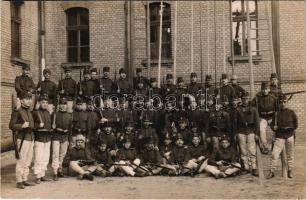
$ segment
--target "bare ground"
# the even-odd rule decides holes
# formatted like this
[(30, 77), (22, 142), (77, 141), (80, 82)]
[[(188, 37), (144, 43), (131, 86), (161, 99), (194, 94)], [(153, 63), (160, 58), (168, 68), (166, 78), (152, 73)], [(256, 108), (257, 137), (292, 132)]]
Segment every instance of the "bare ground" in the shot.
[[(136, 178), (130, 177), (115, 177), (103, 178), (97, 177), (93, 182), (89, 181), (79, 181), (74, 177), (70, 177), (61, 179), (57, 182), (42, 183), (33, 187), (29, 187), (23, 190), (15, 188), (15, 177), (14, 173), (15, 167), (15, 161), (13, 157), (13, 152), (10, 152), (1, 154), (1, 160), (2, 164), (1, 169), (1, 197), (4, 198), (199, 198), (222, 198), (238, 198), (243, 199), (247, 198), (274, 199), (285, 199), (289, 198), (298, 199), (305, 199), (305, 144), (303, 139), (296, 146), (295, 170), (293, 179), (285, 179), (281, 177), (280, 165), (275, 177), (271, 180), (263, 180), (261, 184), (259, 179), (248, 174), (237, 177), (216, 180), (215, 178), (210, 177), (206, 174), (202, 174), (195, 177), (163, 177), (159, 176), (153, 177)], [(265, 173), (267, 173), (269, 160), (269, 156), (265, 156)], [(51, 177), (50, 170), (47, 174)]]

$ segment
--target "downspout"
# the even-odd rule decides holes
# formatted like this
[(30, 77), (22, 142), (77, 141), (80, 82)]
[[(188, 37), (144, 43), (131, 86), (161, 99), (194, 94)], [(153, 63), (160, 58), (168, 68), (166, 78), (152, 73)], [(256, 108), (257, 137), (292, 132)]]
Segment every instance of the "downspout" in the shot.
[(38, 23), (39, 29), (38, 28), (39, 34), (39, 57), (40, 69), (39, 80), (44, 80), (43, 71), (45, 68), (45, 2), (43, 1), (38, 1), (38, 19), (39, 25)]
[(272, 24), (272, 30), (273, 42), (274, 54), (275, 60), (276, 72), (278, 75), (279, 79), (279, 83), (281, 83), (281, 75), (280, 50), (280, 33), (279, 14), (279, 1), (271, 1), (271, 12), (272, 20), (271, 18)]

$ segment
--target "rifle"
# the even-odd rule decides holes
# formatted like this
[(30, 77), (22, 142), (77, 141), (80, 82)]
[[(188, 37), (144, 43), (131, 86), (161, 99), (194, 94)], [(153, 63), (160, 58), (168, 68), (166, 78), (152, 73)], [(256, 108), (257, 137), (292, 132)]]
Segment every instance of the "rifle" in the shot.
[(52, 128), (55, 129), (56, 125), (56, 114), (59, 103), (59, 96), (57, 96), (57, 102), (54, 108), (53, 117), (53, 121)]
[(290, 95), (287, 101), (291, 100), (291, 99), (295, 93), (296, 94), (305, 93), (306, 91), (294, 91), (296, 92), (283, 93), (283, 95), (287, 95), (285, 96)]
[[(14, 148), (15, 156), (16, 159), (20, 159), (20, 156), (18, 148), (17, 140), (16, 136), (17, 132), (13, 130), (12, 131), (12, 136)], [(11, 105), (12, 115), (13, 117), (13, 113), (16, 111), (14, 99), (14, 94), (12, 94), (12, 105)]]
[(245, 171), (249, 172), (250, 171), (243, 168), (241, 168), (241, 167), (234, 164), (230, 163), (226, 161), (222, 161), (222, 164), (226, 166), (231, 166), (241, 170), (241, 171)]
[[(60, 80), (61, 86), (61, 91), (63, 91), (64, 90), (63, 85), (63, 73), (61, 71), (61, 76)], [(60, 93), (61, 93), (61, 92), (60, 91)]]
[[(261, 184), (261, 182), (264, 178), (263, 163), (260, 147), (260, 141), (259, 143), (260, 137), (259, 140), (256, 140), (256, 155), (257, 165), (258, 171), (260, 182)], [(256, 94), (255, 99), (256, 105), (256, 109), (258, 112), (258, 99)]]
[(171, 168), (165, 165), (159, 164), (150, 163), (151, 165), (162, 168), (162, 169), (166, 169), (171, 171), (175, 171), (175, 169), (173, 168)]
[(117, 70), (115, 70), (115, 81), (117, 88), (117, 93), (120, 93), (120, 89), (119, 85), (117, 81)]
[(83, 94), (82, 93), (82, 71), (80, 68), (79, 77), (79, 95)]

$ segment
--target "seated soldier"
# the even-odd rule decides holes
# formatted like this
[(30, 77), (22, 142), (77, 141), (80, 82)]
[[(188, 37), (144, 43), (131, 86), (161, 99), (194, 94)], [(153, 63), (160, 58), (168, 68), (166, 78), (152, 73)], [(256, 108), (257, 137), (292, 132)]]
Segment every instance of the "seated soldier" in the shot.
[(187, 167), (191, 168), (192, 169), (197, 173), (199, 173), (203, 172), (204, 168), (207, 164), (207, 157), (206, 150), (205, 146), (200, 144), (201, 140), (201, 136), (199, 134), (195, 133), (193, 134), (192, 143), (188, 148), (190, 159), (187, 165)]
[(116, 137), (114, 133), (112, 131), (112, 127), (109, 122), (105, 122), (103, 126), (103, 130), (99, 135), (99, 140), (103, 140), (105, 141), (107, 145), (107, 149), (111, 154), (113, 156), (117, 155), (116, 154), (117, 148), (116, 141)]
[(96, 166), (96, 170), (94, 172), (95, 175), (103, 177), (111, 176), (111, 175), (114, 171), (114, 169), (111, 164), (112, 162), (111, 154), (110, 153), (107, 149), (107, 142), (104, 140), (99, 140), (97, 143), (96, 150), (94, 154), (93, 153), (94, 157)]
[(122, 142), (124, 138), (129, 138), (131, 141), (131, 148), (136, 148), (137, 150), (137, 134), (133, 131), (134, 127), (134, 125), (133, 121), (130, 121), (126, 122), (125, 128), (125, 132), (123, 133), (118, 134), (117, 142), (118, 148), (122, 148), (123, 146)]
[(224, 178), (230, 176), (236, 176), (241, 168), (241, 166), (237, 161), (237, 157), (235, 149), (231, 146), (230, 140), (229, 136), (225, 135), (223, 135), (220, 140), (220, 148), (212, 155), (212, 159), (208, 159), (208, 164), (204, 168), (205, 171), (211, 174), (217, 178)]
[(191, 144), (192, 136), (192, 132), (187, 128), (188, 124), (188, 120), (186, 118), (182, 117), (181, 117), (178, 122), (179, 127), (177, 131), (177, 132), (183, 136), (184, 141), (186, 144), (187, 145)]
[(78, 174), (78, 179), (82, 180), (85, 179), (93, 181), (94, 177), (90, 174), (96, 170), (96, 166), (93, 165), (94, 161), (91, 157), (90, 153), (85, 148), (85, 138), (82, 134), (78, 134), (76, 137), (76, 143), (75, 147), (71, 148), (68, 152), (65, 158), (65, 162), (66, 166), (69, 166), (69, 170)]
[(138, 166), (139, 168), (140, 160), (137, 154), (136, 149), (132, 148), (130, 148), (131, 146), (131, 140), (127, 138), (126, 138), (122, 141), (123, 143), (123, 148), (119, 149), (116, 156), (116, 160), (115, 165), (117, 165), (117, 169), (121, 170), (123, 173), (129, 176), (144, 176), (146, 175), (141, 172), (143, 171), (137, 171)]
[(170, 156), (170, 155), (172, 152), (173, 146), (172, 142), (172, 138), (169, 133), (167, 133), (164, 138), (163, 144), (160, 148), (160, 152), (163, 159), (163, 163), (165, 164), (169, 162)]
[(175, 143), (176, 144), (173, 149), (171, 155), (170, 153), (170, 158), (168, 164), (167, 162), (167, 167), (170, 168), (174, 169), (172, 170), (166, 170), (166, 172), (170, 175), (185, 175), (193, 172), (192, 171), (191, 169), (187, 167), (188, 162), (190, 159), (190, 158), (187, 146), (184, 145), (184, 137), (179, 133), (177, 136)]
[(147, 139), (145, 138), (149, 138), (151, 137), (153, 138), (155, 147), (157, 148), (159, 143), (159, 139), (157, 134), (155, 130), (151, 127), (150, 126), (152, 123), (147, 116), (145, 116), (143, 124), (143, 128), (139, 129), (138, 139), (139, 147), (139, 151), (143, 150), (145, 145), (143, 141)]
[(162, 169), (161, 165), (162, 163), (162, 158), (160, 154), (160, 151), (156, 148), (155, 147), (153, 138), (147, 138), (145, 142), (145, 148), (141, 153), (141, 162), (142, 166), (139, 169), (144, 171), (147, 175), (156, 175), (160, 173)]

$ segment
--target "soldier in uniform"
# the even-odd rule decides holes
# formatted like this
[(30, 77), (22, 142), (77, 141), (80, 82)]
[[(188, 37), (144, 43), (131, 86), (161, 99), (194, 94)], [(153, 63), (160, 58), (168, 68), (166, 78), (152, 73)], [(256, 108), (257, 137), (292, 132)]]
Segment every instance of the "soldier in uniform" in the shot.
[(74, 102), (77, 92), (77, 85), (74, 79), (72, 79), (71, 69), (67, 68), (65, 68), (65, 77), (64, 79), (59, 81), (58, 88), (59, 89), (57, 89), (61, 96), (62, 97), (66, 97), (67, 99), (67, 111), (68, 113), (72, 113), (73, 111), (73, 106)]
[[(162, 120), (160, 121), (163, 122), (159, 125), (162, 127), (162, 135), (163, 137), (167, 135), (173, 139), (175, 137), (176, 137), (177, 132), (176, 123), (176, 117), (174, 108), (173, 104), (169, 103), (165, 105), (167, 106), (161, 115)], [(164, 138), (161, 138), (161, 140), (164, 140)]]
[(64, 97), (60, 99), (59, 104), (59, 108), (57, 112), (55, 114), (55, 126), (52, 127), (54, 130), (52, 137), (52, 164), (51, 164), (53, 171), (54, 176), (53, 177), (53, 181), (57, 181), (59, 177), (64, 177), (62, 170), (62, 166), (65, 156), (67, 152), (69, 143), (68, 140), (68, 136), (70, 132), (71, 134), (72, 120), (72, 115), (67, 112), (67, 99)]
[(111, 163), (113, 162), (112, 160), (112, 156), (109, 151), (107, 146), (107, 142), (104, 140), (99, 140), (95, 146), (95, 153), (92, 154), (92, 156), (95, 160), (96, 164), (96, 169), (94, 172), (94, 174), (98, 176), (105, 177), (111, 176), (111, 175), (114, 171), (110, 169), (112, 168)]
[(187, 87), (187, 93), (193, 96), (194, 98), (199, 99), (199, 94), (201, 90), (202, 92), (202, 88), (203, 89), (201, 84), (199, 83), (197, 83), (197, 74), (194, 72), (192, 72), (190, 76), (191, 83), (190, 81), (190, 83)]
[(278, 108), (278, 104), (277, 100), (274, 95), (270, 93), (270, 90), (267, 82), (263, 82), (261, 85), (261, 92), (257, 93), (256, 97), (253, 100), (252, 104), (256, 107), (259, 114), (260, 120), (260, 141), (262, 145), (262, 151), (265, 155), (269, 152), (266, 129), (267, 129), (268, 125), (270, 125), (275, 115), (275, 112)]
[(270, 80), (270, 93), (272, 94), (278, 99), (279, 97), (282, 93), (282, 91), (278, 83), (279, 82), (278, 77), (276, 73), (271, 73)]
[(172, 141), (173, 137), (168, 133), (164, 136), (163, 142), (160, 148), (160, 153), (163, 159), (163, 164), (165, 164), (169, 162), (171, 151), (172, 153), (173, 145), (173, 139)]
[(178, 128), (177, 133), (181, 135), (182, 135), (183, 139), (184, 139), (184, 143), (187, 145), (191, 144), (192, 138), (192, 134), (191, 130), (188, 129), (188, 123), (189, 123), (187, 119), (185, 117), (181, 117), (178, 122)]
[(103, 129), (100, 134), (99, 132), (99, 136), (98, 140), (104, 140), (106, 142), (108, 150), (111, 154), (113, 156), (117, 155), (116, 154), (117, 146), (115, 133), (112, 130), (112, 128), (111, 123), (107, 122), (106, 121), (103, 125)]
[(228, 75), (226, 74), (222, 74), (221, 79), (222, 86), (220, 87), (219, 92), (220, 97), (221, 101), (225, 99), (227, 99), (223, 97), (226, 96), (229, 102), (232, 102), (233, 100), (236, 96), (234, 88), (230, 85), (229, 86), (229, 82)]
[[(26, 64), (22, 66), (22, 74), (21, 76), (17, 76), (15, 80), (15, 88), (17, 95), (17, 97), (16, 108), (19, 109), (21, 105), (20, 98), (25, 96), (27, 94), (31, 94), (35, 92), (35, 85), (32, 78), (30, 76), (30, 65)], [(32, 106), (30, 109), (32, 110), (33, 107), (33, 104), (30, 105)]]
[(186, 105), (186, 96), (184, 95), (187, 95), (187, 89), (183, 79), (183, 77), (178, 77), (177, 80), (176, 93), (178, 97), (178, 104), (182, 110), (183, 109), (184, 109)]
[(94, 107), (91, 101), (87, 104), (86, 115), (87, 113), (88, 125), (88, 138), (86, 138), (90, 141), (88, 141), (89, 147), (92, 151), (94, 146), (95, 147), (97, 145), (96, 141), (97, 142), (98, 137), (97, 133), (99, 121), (100, 121), (100, 117), (97, 111)]
[(34, 148), (34, 173), (36, 178), (35, 183), (38, 184), (42, 181), (50, 181), (50, 179), (46, 178), (45, 175), (47, 170), (47, 166), (49, 162), (50, 154), (51, 136), (51, 116), (48, 110), (48, 94), (43, 94), (39, 97), (39, 101), (40, 105), (39, 109), (34, 111), (33, 114), (35, 132), (34, 130), (35, 137)]
[(84, 105), (86, 108), (86, 104), (90, 103), (92, 100), (94, 95), (97, 94), (98, 89), (97, 87), (97, 83), (96, 81), (91, 79), (90, 74), (90, 72), (88, 68), (86, 68), (83, 70), (83, 74), (84, 80), (80, 83), (78, 83), (78, 92), (79, 96), (83, 98), (85, 102), (85, 105)]
[(173, 94), (175, 92), (176, 88), (176, 87), (173, 83), (173, 75), (171, 74), (167, 74), (166, 77), (166, 83), (162, 85), (161, 89), (162, 91), (163, 96), (165, 97), (170, 94)]
[(114, 89), (117, 93), (123, 95), (121, 96), (129, 94), (132, 92), (132, 87), (126, 76), (127, 76), (126, 71), (124, 68), (120, 68), (119, 71), (119, 76), (120, 76), (118, 80), (116, 81), (114, 85)]
[(49, 69), (44, 69), (43, 71), (44, 79), (43, 81), (39, 81), (36, 88), (40, 93), (41, 94), (47, 94), (48, 96), (49, 101), (48, 110), (50, 113), (51, 115), (54, 111), (54, 108), (56, 103), (57, 93), (57, 89), (56, 84), (52, 81), (50, 80), (51, 72)]
[(95, 81), (96, 83), (97, 84), (98, 84), (97, 69), (98, 68), (94, 68), (94, 67), (90, 69), (91, 80)]
[(208, 165), (204, 167), (204, 170), (217, 178), (223, 178), (231, 176), (235, 176), (239, 171), (241, 167), (241, 166), (237, 161), (237, 154), (234, 147), (232, 145), (231, 147), (230, 138), (225, 135), (221, 137), (220, 142), (220, 148), (213, 154), (211, 159), (208, 160)]
[(245, 91), (240, 85), (239, 87), (237, 80), (238, 82), (238, 78), (237, 75), (233, 74), (235, 75), (232, 75), (231, 82), (231, 86), (234, 88), (236, 96), (237, 97), (241, 99), (243, 94)]
[[(203, 92), (207, 93), (209, 97), (210, 96), (214, 96), (215, 94), (215, 88), (212, 83), (212, 76), (210, 75), (206, 75), (205, 79), (205, 91)], [(207, 89), (207, 92), (205, 92), (206, 91)]]
[(110, 72), (110, 68), (106, 66), (104, 67), (103, 68), (103, 77), (101, 79), (102, 88), (101, 88), (103, 91), (105, 95), (109, 95), (112, 94), (113, 88), (113, 82), (109, 77)]
[(117, 142), (118, 148), (122, 148), (123, 147), (123, 143), (122, 143), (125, 138), (126, 138), (130, 139), (131, 143), (131, 148), (139, 149), (138, 148), (138, 137), (134, 129), (134, 122), (132, 121), (127, 121), (125, 125), (125, 130), (119, 134), (117, 138)]
[(84, 135), (84, 137), (87, 137), (88, 133), (88, 117), (87, 113), (83, 110), (83, 99), (78, 97), (76, 101), (76, 106), (72, 114), (72, 131), (70, 144), (70, 148), (72, 148), (75, 146), (76, 138), (77, 135), (80, 134)]
[(140, 81), (143, 83), (143, 88), (146, 89), (150, 87), (150, 83), (148, 79), (146, 77), (142, 76), (142, 69), (140, 68), (136, 68), (136, 77), (134, 77), (133, 82), (134, 89), (137, 89), (137, 86)]
[(285, 95), (280, 95), (280, 108), (277, 114), (276, 118), (273, 119), (271, 126), (273, 127), (273, 131), (275, 131), (275, 138), (274, 147), (272, 151), (271, 163), (270, 172), (267, 177), (269, 179), (274, 177), (274, 172), (277, 166), (279, 156), (286, 146), (286, 151), (288, 167), (288, 177), (293, 178), (294, 153), (295, 135), (295, 131), (298, 127), (298, 120), (296, 115), (294, 111), (286, 107), (287, 99)]
[(250, 105), (249, 99), (249, 95), (246, 91), (242, 96), (242, 104), (241, 106), (237, 108), (237, 119), (236, 123), (237, 123), (236, 127), (237, 127), (236, 133), (237, 133), (240, 150), (240, 154), (244, 169), (247, 170), (251, 169), (252, 175), (257, 176), (258, 174), (256, 164), (256, 143), (255, 141), (257, 137), (258, 139), (259, 125), (259, 118), (258, 113), (256, 109)]
[(100, 116), (101, 118), (101, 123), (107, 122), (111, 124), (114, 124), (120, 121), (119, 114), (114, 108), (113, 105), (113, 101), (109, 98), (108, 97), (105, 101), (105, 107), (102, 111), (101, 114), (104, 116)]
[(135, 95), (139, 95), (143, 96), (144, 100), (146, 98), (148, 89), (150, 87), (146, 87), (146, 79), (144, 77), (140, 77), (139, 79), (138, 77), (135, 87)]
[(155, 129), (150, 126), (152, 123), (148, 117), (146, 115), (143, 120), (143, 127), (138, 130), (138, 138), (139, 150), (140, 150), (144, 149), (145, 143), (146, 138), (150, 138), (151, 136), (153, 138), (155, 147), (158, 147), (159, 145), (159, 139)]
[(85, 146), (85, 139), (84, 135), (80, 134), (79, 133), (76, 137), (76, 145), (68, 151), (67, 155), (66, 155), (64, 163), (69, 166), (69, 172), (78, 174), (77, 175), (79, 180), (84, 180), (84, 179), (93, 181), (94, 179), (93, 175), (92, 174), (96, 169), (97, 168), (94, 164), (94, 160), (93, 160), (89, 151)]
[(32, 160), (34, 145), (34, 136), (33, 132), (34, 126), (34, 122), (32, 114), (30, 110), (32, 103), (32, 95), (27, 92), (21, 92), (19, 95), (21, 106), (17, 111), (13, 112), (11, 118), (9, 126), (10, 129), (17, 132), (16, 136), (17, 140), (16, 142), (19, 153), (20, 158), (16, 161), (16, 176), (17, 182), (16, 187), (22, 189), (26, 186), (32, 186), (36, 184), (28, 181), (28, 177), (30, 169), (29, 168), (31, 164)]

